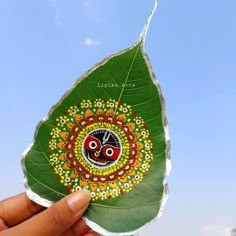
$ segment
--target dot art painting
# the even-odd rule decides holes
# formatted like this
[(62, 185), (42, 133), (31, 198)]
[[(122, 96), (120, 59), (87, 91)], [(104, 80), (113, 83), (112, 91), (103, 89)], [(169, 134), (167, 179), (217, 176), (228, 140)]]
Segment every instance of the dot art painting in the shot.
[(75, 106), (72, 106), (60, 116), (56, 120), (50, 133), (49, 138), (49, 145), (48, 156), (50, 161), (51, 167), (58, 176), (57, 179), (67, 187), (68, 191), (74, 192), (86, 187), (91, 191), (92, 201), (99, 200), (110, 199), (129, 192), (141, 182), (152, 164), (153, 152), (151, 137), (149, 131), (142, 118), (138, 116), (136, 112), (132, 110), (131, 106), (114, 100), (98, 99), (93, 100), (85, 100)]

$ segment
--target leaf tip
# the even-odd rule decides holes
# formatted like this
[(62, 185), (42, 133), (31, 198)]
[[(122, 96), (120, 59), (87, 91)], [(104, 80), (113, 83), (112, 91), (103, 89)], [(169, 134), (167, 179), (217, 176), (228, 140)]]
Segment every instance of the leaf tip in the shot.
[(158, 1), (156, 0), (154, 0), (154, 5), (153, 9), (146, 22), (140, 35), (138, 39), (138, 43), (141, 42), (142, 42), (142, 45), (146, 44), (145, 43), (146, 36), (151, 22), (152, 18), (154, 15), (157, 9), (158, 3)]

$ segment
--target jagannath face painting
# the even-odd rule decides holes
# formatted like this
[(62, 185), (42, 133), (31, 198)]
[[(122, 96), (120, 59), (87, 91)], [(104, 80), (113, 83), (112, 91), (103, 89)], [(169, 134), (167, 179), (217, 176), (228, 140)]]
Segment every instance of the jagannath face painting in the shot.
[(120, 141), (118, 137), (115, 133), (110, 130), (106, 129), (98, 129), (89, 133), (86, 137), (83, 144), (82, 148), (82, 152), (85, 159), (92, 165), (99, 168), (100, 167), (106, 167), (110, 166), (115, 163), (114, 162), (118, 161), (119, 158), (122, 152), (122, 147)]

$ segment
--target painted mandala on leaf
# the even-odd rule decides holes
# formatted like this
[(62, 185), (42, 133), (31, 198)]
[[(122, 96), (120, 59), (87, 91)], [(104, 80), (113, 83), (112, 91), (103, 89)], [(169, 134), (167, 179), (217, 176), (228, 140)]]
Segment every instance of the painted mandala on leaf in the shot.
[(60, 116), (56, 120), (51, 131), (49, 139), (49, 148), (48, 152), (51, 166), (57, 175), (57, 179), (66, 187), (68, 191), (73, 192), (86, 188), (90, 190), (92, 196), (92, 200), (101, 200), (110, 199), (126, 193), (137, 187), (149, 170), (153, 157), (153, 150), (152, 143), (149, 131), (142, 118), (134, 111), (132, 111), (131, 106), (111, 99), (109, 100), (95, 99), (97, 100), (85, 100), (75, 106), (71, 107)]

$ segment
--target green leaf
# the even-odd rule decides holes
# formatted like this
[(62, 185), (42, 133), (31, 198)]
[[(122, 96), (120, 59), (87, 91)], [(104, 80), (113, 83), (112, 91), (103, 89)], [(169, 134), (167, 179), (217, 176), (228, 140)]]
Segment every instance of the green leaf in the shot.
[(95, 230), (105, 235), (110, 232), (119, 233), (126, 235), (137, 232), (154, 219), (159, 217), (166, 199), (165, 179), (168, 168), (169, 154), (169, 143), (165, 111), (164, 100), (147, 56), (144, 50), (144, 42), (153, 11), (139, 39), (132, 47), (111, 56), (96, 65), (77, 80), (74, 85), (50, 111), (47, 118), (40, 122), (36, 129), (34, 142), (25, 152), (22, 159), (27, 193), (32, 200), (45, 206), (49, 206), (72, 192), (85, 188), (90, 189), (92, 196), (92, 200), (85, 214), (85, 222)]

